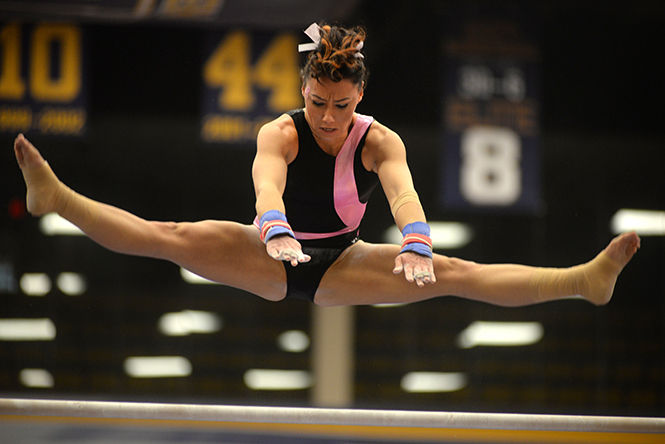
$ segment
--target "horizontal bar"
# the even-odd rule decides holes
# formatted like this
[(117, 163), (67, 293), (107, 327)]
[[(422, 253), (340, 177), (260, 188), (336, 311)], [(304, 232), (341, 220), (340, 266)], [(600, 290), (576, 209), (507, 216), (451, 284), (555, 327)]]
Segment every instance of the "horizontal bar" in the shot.
[(0, 415), (77, 417), (86, 418), (110, 418), (260, 423), (322, 424), (391, 427), (414, 427), (468, 429), (603, 432), (630, 433), (665, 433), (665, 418), (602, 416), (585, 416), (485, 413), (443, 412), (384, 410), (277, 407), (124, 402), (0, 398)]

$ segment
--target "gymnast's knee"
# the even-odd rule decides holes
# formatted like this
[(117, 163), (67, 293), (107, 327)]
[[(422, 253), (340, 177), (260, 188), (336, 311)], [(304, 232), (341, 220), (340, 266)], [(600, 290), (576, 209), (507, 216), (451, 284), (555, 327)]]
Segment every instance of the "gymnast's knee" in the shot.
[(181, 257), (199, 253), (207, 248), (223, 248), (231, 246), (241, 238), (244, 232), (241, 225), (229, 222), (213, 221), (203, 221), (199, 222), (152, 222), (156, 230), (158, 238), (157, 244), (162, 246), (162, 257), (176, 261)]
[(455, 276), (465, 276), (477, 270), (481, 265), (475, 262), (452, 257), (443, 256), (438, 254), (434, 256), (434, 270), (437, 276), (442, 276), (447, 274)]
[(165, 259), (173, 259), (178, 250), (183, 246), (187, 231), (187, 223), (169, 222), (153, 221), (149, 221), (150, 230), (149, 231), (152, 235), (152, 242), (155, 246), (156, 250), (156, 256)]

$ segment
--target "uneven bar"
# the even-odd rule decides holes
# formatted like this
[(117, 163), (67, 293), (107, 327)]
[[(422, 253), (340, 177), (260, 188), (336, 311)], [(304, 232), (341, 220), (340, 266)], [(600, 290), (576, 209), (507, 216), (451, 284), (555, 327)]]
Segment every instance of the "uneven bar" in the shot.
[(0, 415), (25, 416), (47, 416), (89, 418), (107, 418), (260, 423), (316, 424), (391, 427), (416, 427), (462, 429), (521, 430), (548, 431), (570, 431), (624, 433), (665, 433), (665, 418), (602, 416), (585, 416), (486, 413), (442, 412), (383, 410), (307, 408), (155, 403), (59, 400), (0, 398)]

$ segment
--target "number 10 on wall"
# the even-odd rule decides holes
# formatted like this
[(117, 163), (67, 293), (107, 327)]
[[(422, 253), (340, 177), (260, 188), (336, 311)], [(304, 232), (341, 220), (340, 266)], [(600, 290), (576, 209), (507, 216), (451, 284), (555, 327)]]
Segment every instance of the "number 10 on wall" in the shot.
[(87, 116), (84, 91), (85, 87), (83, 64), (83, 36), (80, 28), (72, 24), (55, 24), (43, 23), (35, 25), (12, 23), (0, 24), (0, 132), (21, 132), (36, 131), (46, 134), (81, 135), (85, 127)]

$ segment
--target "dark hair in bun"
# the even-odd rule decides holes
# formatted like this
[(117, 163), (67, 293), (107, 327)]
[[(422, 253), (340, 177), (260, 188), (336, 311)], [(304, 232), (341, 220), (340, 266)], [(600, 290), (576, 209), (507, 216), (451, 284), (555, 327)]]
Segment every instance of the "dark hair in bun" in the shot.
[(363, 56), (360, 51), (366, 36), (365, 30), (361, 27), (356, 27), (349, 29), (337, 26), (323, 25), (320, 29), (320, 41), (316, 48), (308, 54), (305, 65), (301, 71), (301, 75), (303, 82), (310, 78), (320, 79), (325, 78), (338, 82), (344, 79), (348, 79), (361, 88), (366, 84), (369, 72), (365, 64)]

